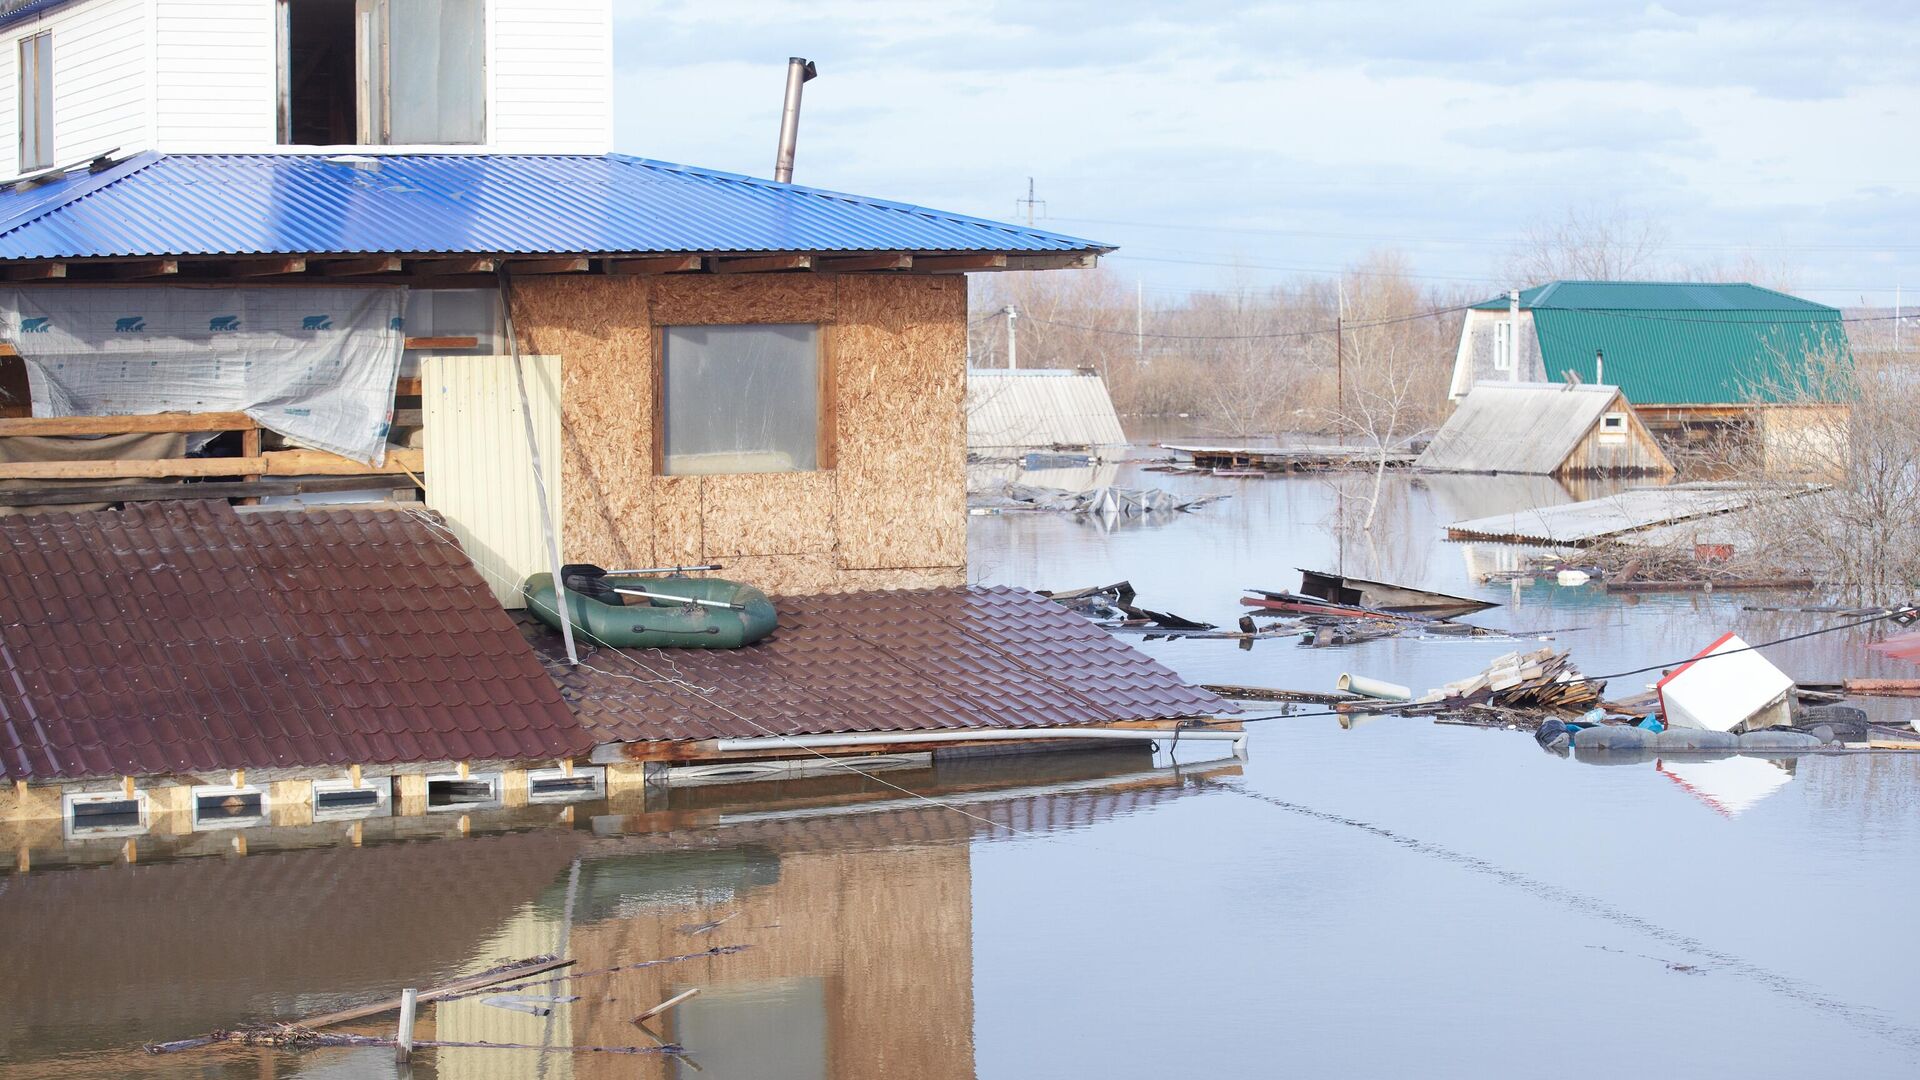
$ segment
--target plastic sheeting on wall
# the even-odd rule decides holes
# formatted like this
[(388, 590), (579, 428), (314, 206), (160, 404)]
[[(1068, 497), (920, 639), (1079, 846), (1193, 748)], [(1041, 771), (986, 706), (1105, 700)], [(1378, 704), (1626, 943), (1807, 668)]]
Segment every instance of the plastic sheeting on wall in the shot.
[(35, 287), (0, 290), (5, 332), (26, 362), (35, 416), (244, 411), (263, 426), (302, 444), (373, 464), (383, 463), (404, 339), (404, 287), (352, 288)]

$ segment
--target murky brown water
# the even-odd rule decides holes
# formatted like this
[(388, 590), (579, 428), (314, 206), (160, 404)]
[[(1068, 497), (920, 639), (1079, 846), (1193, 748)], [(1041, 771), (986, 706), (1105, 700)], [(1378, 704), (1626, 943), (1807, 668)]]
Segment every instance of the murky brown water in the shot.
[[(76, 844), (0, 881), (0, 1077), (398, 1076), (388, 1049), (208, 1050), (151, 1058), (138, 1045), (229, 1026), (312, 1015), (538, 953), (566, 950), (583, 976), (515, 993), (567, 999), (544, 1018), (471, 997), (425, 1010), (420, 1038), (559, 1046), (649, 1046), (630, 1016), (688, 987), (703, 993), (650, 1026), (686, 1057), (455, 1047), (419, 1050), (410, 1075), (451, 1077), (1114, 1077), (1322, 1075), (1911, 1075), (1920, 1057), (1920, 947), (1898, 930), (1920, 885), (1920, 761), (1891, 755), (1804, 758), (1703, 770), (1684, 762), (1598, 767), (1545, 755), (1523, 736), (1387, 718), (1346, 731), (1325, 717), (1258, 724), (1249, 761), (1171, 767), (1167, 750), (989, 759), (883, 776), (958, 809), (942, 808), (857, 776), (693, 789), (617, 803), (309, 826), (294, 834), (202, 835), (169, 849)], [(1107, 530), (1062, 518), (975, 518), (972, 557), (980, 580), (1056, 588), (1131, 578), (1152, 606), (1228, 622), (1242, 586), (1292, 587), (1297, 565), (1331, 565), (1343, 554), (1324, 526), (1335, 499), (1323, 481), (1142, 478), (1123, 468), (1118, 480), (1231, 491), (1236, 498), (1164, 525)], [(1588, 671), (1613, 671), (1686, 655), (1728, 628), (1762, 639), (1821, 626), (1822, 616), (1741, 611), (1764, 596), (1612, 599), (1591, 590), (1478, 588), (1467, 561), (1496, 556), (1438, 542), (1439, 525), (1511, 496), (1403, 477), (1392, 479), (1375, 537), (1345, 543), (1347, 570), (1505, 601), (1477, 622), (1557, 633)], [(1474, 671), (1513, 642), (1403, 640), (1316, 651), (1289, 642), (1141, 641), (1191, 678), (1321, 689), (1349, 669), (1425, 687)], [(1847, 634), (1796, 644), (1774, 658), (1803, 679), (1897, 673)], [(739, 950), (600, 975), (601, 969), (737, 946)], [(386, 1035), (391, 1016), (347, 1030)], [(1182, 761), (1219, 752), (1181, 745)]]

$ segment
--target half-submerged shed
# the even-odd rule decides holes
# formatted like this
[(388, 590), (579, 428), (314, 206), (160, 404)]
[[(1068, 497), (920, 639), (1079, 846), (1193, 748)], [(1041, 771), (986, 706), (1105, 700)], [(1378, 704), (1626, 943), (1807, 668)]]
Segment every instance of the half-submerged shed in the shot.
[(1433, 471), (1556, 476), (1671, 476), (1675, 468), (1634, 412), (1625, 395), (1615, 386), (1538, 383), (1483, 383), (1475, 386), (1418, 459), (1415, 466)]
[(1084, 451), (1102, 459), (1117, 458), (1128, 442), (1103, 379), (1090, 369), (969, 369), (967, 387), (967, 443), (969, 454), (990, 457), (1012, 457), (1035, 451), (1062, 450)]

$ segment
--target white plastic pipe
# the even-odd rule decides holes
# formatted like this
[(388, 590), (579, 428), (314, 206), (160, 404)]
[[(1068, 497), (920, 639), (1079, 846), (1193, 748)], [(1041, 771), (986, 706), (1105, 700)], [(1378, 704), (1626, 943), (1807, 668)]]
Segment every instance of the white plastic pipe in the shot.
[[(877, 733), (849, 733), (717, 739), (713, 749), (722, 752), (777, 750), (786, 747), (805, 749), (953, 742), (1035, 739), (1085, 739), (1151, 741), (1171, 741), (1176, 736), (1173, 729), (1124, 729), (1072, 727), (957, 731), (912, 731)], [(1232, 741), (1235, 754), (1244, 754), (1247, 732), (1206, 729), (1182, 729), (1177, 734), (1181, 741)]]
[(1350, 674), (1342, 674), (1337, 681), (1336, 686), (1338, 690), (1378, 699), (1394, 701), (1410, 701), (1413, 695), (1410, 688), (1363, 676)]

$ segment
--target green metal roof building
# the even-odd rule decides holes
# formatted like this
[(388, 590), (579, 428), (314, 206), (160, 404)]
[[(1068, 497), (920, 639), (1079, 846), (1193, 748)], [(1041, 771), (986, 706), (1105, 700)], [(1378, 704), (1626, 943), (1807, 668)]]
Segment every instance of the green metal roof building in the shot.
[(1476, 380), (1566, 381), (1570, 371), (1582, 382), (1616, 384), (1637, 408), (1744, 407), (1755, 403), (1833, 401), (1853, 363), (1840, 310), (1747, 283), (1617, 282), (1560, 281), (1522, 291), (1519, 300), (1522, 316), (1516, 349), (1506, 345), (1509, 299), (1503, 296), (1473, 306), (1466, 321), (1453, 383), (1453, 397), (1462, 397)]

